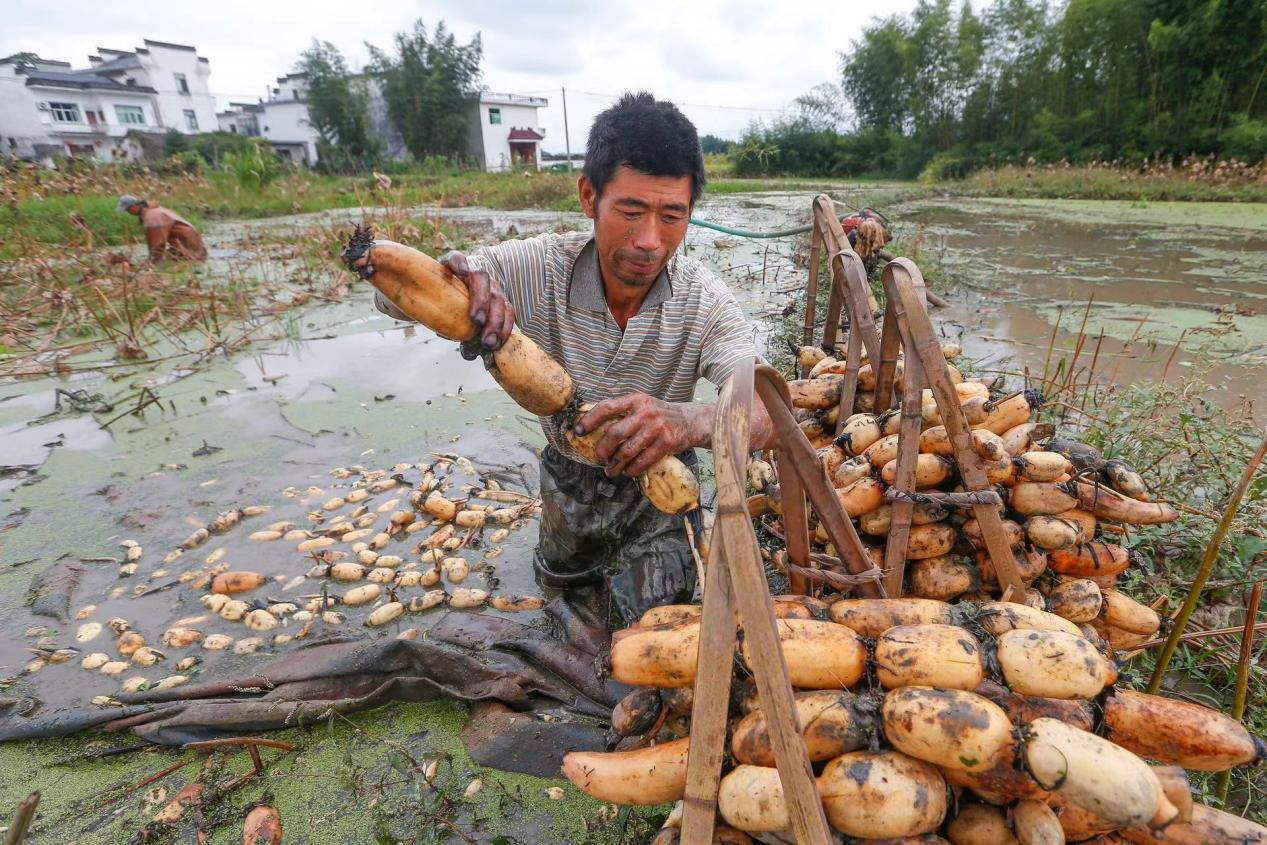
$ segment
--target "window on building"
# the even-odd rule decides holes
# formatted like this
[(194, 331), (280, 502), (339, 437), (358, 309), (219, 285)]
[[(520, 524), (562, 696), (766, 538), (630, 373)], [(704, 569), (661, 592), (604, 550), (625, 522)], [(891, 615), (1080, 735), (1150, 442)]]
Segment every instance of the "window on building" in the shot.
[(174, 75), (177, 92), (181, 94), (189, 94), (190, 92), (185, 74), (179, 73), (175, 73)]
[(490, 108), (488, 111), (490, 125), (500, 125), (502, 121), (501, 118), (501, 113), (499, 108)]
[(49, 107), (53, 120), (57, 122), (72, 123), (77, 123), (82, 122), (79, 107), (77, 103), (54, 102), (50, 102)]
[(114, 107), (118, 123), (126, 125), (145, 125), (146, 122), (143, 109), (139, 106), (121, 105), (116, 105)]
[(194, 110), (187, 109), (183, 111), (187, 129), (192, 132), (196, 132), (199, 130), (199, 126), (196, 113)]

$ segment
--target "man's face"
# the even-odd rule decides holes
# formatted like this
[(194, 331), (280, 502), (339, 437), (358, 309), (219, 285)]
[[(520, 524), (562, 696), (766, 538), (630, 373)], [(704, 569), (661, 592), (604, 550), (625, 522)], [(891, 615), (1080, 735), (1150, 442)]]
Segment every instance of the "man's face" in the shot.
[(579, 181), (580, 200), (585, 214), (594, 220), (596, 244), (604, 273), (614, 275), (617, 281), (636, 287), (650, 287), (685, 237), (691, 213), (692, 177), (652, 176), (621, 164), (605, 186), (601, 197), (597, 196), (591, 182), (583, 175)]
[(127, 213), (139, 216), (141, 214), (143, 207), (141, 203), (134, 203), (127, 208)]

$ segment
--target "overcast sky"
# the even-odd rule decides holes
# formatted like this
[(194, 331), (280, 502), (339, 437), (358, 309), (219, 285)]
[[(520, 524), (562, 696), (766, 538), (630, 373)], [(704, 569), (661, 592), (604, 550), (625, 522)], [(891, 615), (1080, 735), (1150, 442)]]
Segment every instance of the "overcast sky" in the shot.
[(754, 119), (769, 118), (815, 84), (838, 79), (838, 51), (858, 36), (868, 18), (911, 9), (915, 0), (881, 0), (863, 5), (821, 0), (645, 0), (634, 3), (597, 3), (592, 0), (434, 0), (430, 3), (311, 0), (217, 0), (158, 3), (104, 3), (99, 0), (3, 0), (6, 11), (0, 33), (0, 56), (24, 50), (86, 67), (88, 53), (98, 48), (133, 49), (145, 38), (193, 45), (211, 62), (210, 84), (221, 108), (231, 99), (252, 101), (262, 96), (269, 81), (293, 68), (299, 54), (314, 37), (334, 43), (357, 69), (368, 59), (365, 42), (389, 48), (393, 35), (421, 16), (430, 28), (442, 18), (463, 42), (479, 31), (484, 41), (484, 84), (493, 91), (538, 94), (548, 98), (550, 107), (539, 112), (549, 152), (563, 150), (563, 115), (559, 88), (568, 87), (568, 116), (574, 151), (580, 147), (593, 115), (610, 103), (612, 94), (642, 88), (680, 104), (702, 132), (733, 138)]

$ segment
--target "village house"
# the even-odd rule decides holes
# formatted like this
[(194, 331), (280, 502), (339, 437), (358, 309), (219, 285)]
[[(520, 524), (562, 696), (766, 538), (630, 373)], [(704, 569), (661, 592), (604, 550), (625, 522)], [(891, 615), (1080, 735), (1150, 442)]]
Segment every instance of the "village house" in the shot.
[(522, 167), (537, 168), (541, 166), (541, 143), (546, 135), (544, 129), (540, 128), (537, 111), (548, 106), (547, 98), (514, 94), (483, 92), (473, 110), (471, 126), (471, 156), (489, 171), (500, 171)]
[[(306, 73), (296, 72), (277, 78), (276, 85), (269, 87), (268, 98), (255, 103), (229, 102), (229, 108), (216, 114), (220, 131), (259, 137), (269, 141), (278, 156), (289, 162), (313, 166), (318, 163), (320, 135), (310, 122), (308, 109)], [(362, 80), (368, 82), (371, 118), (375, 130), (385, 141), (388, 155), (403, 158), (403, 148), (397, 134), (387, 121), (386, 111), (377, 86), (370, 80)]]
[[(484, 92), (469, 113), (470, 156), (487, 171), (501, 171), (521, 167), (541, 167), (541, 144), (545, 136), (538, 124), (537, 110), (548, 106), (547, 98)], [(270, 88), (268, 99), (254, 104), (235, 102), (217, 116), (221, 131), (258, 136), (270, 141), (278, 155), (289, 161), (310, 166), (317, 164), (320, 135), (309, 122), (306, 95), (306, 77), (302, 72), (277, 78), (277, 85)], [(368, 88), (370, 117), (375, 131), (384, 142), (387, 155), (398, 160), (407, 154), (403, 143), (390, 120), (378, 85), (371, 78), (361, 78)]]
[[(192, 46), (144, 39), (143, 46), (130, 51), (102, 48), (88, 58), (89, 68), (74, 69), (69, 62), (44, 59), (28, 52), (0, 58), (0, 155), (47, 162), (57, 155), (94, 158), (99, 161), (136, 160), (162, 146), (157, 142), (169, 130), (192, 134), (221, 131), (267, 140), (281, 159), (310, 167), (318, 164), (320, 136), (309, 120), (305, 73), (291, 73), (277, 78), (265, 98), (255, 103), (233, 102), (218, 113), (209, 87), (210, 63)], [(538, 110), (548, 106), (547, 98), (484, 91), (469, 112), (469, 155), (476, 164), (489, 171), (542, 167), (541, 145), (546, 133), (539, 125)], [(390, 158), (405, 158), (405, 146), (391, 122), (378, 84), (365, 77), (372, 123)]]
[(215, 101), (209, 90), (210, 60), (197, 54), (195, 47), (145, 39), (142, 46), (130, 51), (101, 48), (89, 58), (89, 68), (73, 69), (69, 62), (43, 59), (33, 54), (21, 53), (0, 59), (0, 153), (30, 160), (46, 160), (57, 154), (91, 157), (104, 162), (121, 159), (134, 160), (142, 153), (134, 133), (160, 135), (172, 129), (187, 135), (216, 130)]

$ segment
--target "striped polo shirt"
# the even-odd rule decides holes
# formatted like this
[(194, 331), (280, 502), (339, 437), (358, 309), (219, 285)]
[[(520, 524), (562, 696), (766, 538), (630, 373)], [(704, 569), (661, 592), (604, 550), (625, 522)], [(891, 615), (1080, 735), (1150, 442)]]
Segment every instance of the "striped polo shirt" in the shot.
[[(692, 402), (697, 382), (701, 377), (720, 387), (739, 363), (756, 355), (754, 332), (727, 286), (699, 261), (676, 254), (653, 284), (639, 310), (622, 331), (608, 309), (593, 234), (584, 232), (561, 234), (549, 233), (477, 249), (470, 259), (473, 269), (483, 269), (500, 282), (516, 313), (516, 325), (564, 367), (574, 381), (577, 396), (585, 403), (641, 392), (667, 402)], [(584, 460), (568, 446), (555, 419), (540, 418), (547, 440), (571, 459)]]

